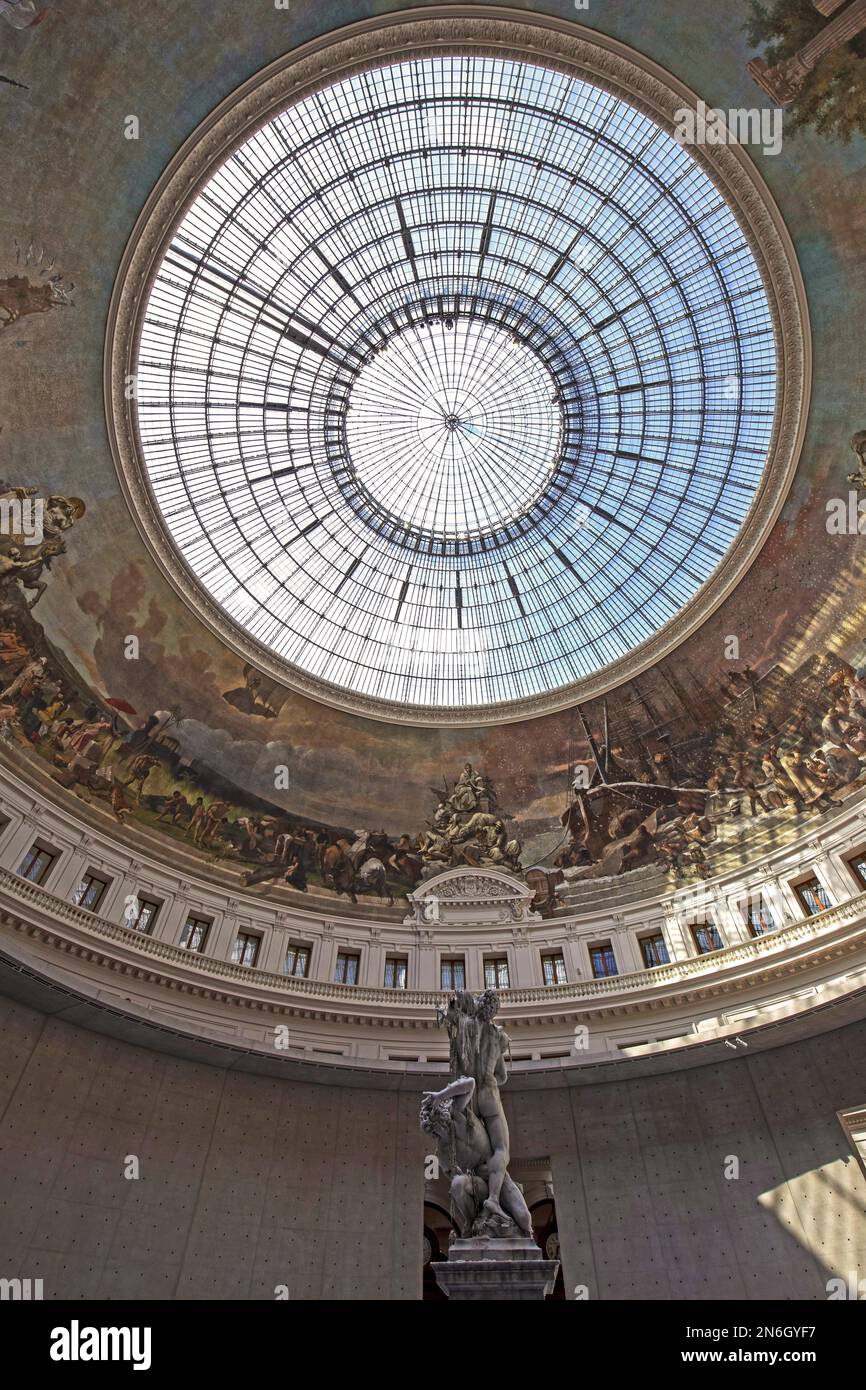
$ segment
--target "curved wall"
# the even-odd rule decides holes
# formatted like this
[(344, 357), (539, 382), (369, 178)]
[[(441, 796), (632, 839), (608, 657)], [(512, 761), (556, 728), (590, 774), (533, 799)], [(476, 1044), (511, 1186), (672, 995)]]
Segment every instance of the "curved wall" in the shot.
[[(423, 729), (364, 719), (266, 681), (258, 704), (245, 684), (242, 661), (198, 621), (161, 575), (128, 513), (105, 433), (100, 360), (115, 276), (136, 217), (172, 157), (201, 122), (240, 84), (298, 45), (376, 10), (372, 3), (268, 10), (239, 35), (234, 12), (198, 0), (146, 9), (121, 0), (107, 16), (94, 9), (65, 22), (57, 10), (33, 31), (7, 31), (9, 75), (23, 85), (3, 90), (11, 137), (3, 151), (4, 185), (13, 190), (0, 251), (0, 282), (20, 274), (39, 285), (49, 264), (61, 279), (67, 302), (2, 328), (0, 350), (9, 406), (4, 435), (9, 485), (84, 501), (36, 600), (8, 572), (0, 576), (4, 631), (15, 630), (30, 654), (42, 653), (74, 721), (85, 720), (89, 708), (116, 720), (117, 738), (73, 769), (56, 729), (33, 740), (40, 721), (18, 696), (3, 747), (25, 752), (34, 767), (86, 799), (119, 841), (133, 844), (138, 829), (163, 833), (165, 857), (184, 855), (191, 845), (188, 822), (159, 819), (176, 787), (189, 801), (228, 802), (224, 831), (198, 849), (215, 876), (247, 866), (242, 818), (271, 818), (351, 836), (358, 827), (416, 836), (434, 814), (434, 789), (470, 759), (494, 784), (510, 835), (523, 843), (523, 865), (551, 864), (568, 839), (560, 823), (574, 766), (591, 755), (577, 711), (569, 710), (504, 726)], [(809, 706), (812, 725), (802, 744), (811, 753), (827, 707), (826, 678), (862, 661), (862, 539), (856, 532), (827, 537), (826, 501), (847, 493), (848, 438), (862, 426), (858, 328), (861, 317), (859, 150), (807, 130), (786, 137), (782, 159), (755, 148), (716, 150), (714, 156), (749, 167), (768, 185), (803, 271), (817, 365), (808, 427), (793, 488), (760, 554), (741, 583), (707, 622), (664, 661), (608, 694), (612, 737), (650, 751), (681, 743), (702, 786), (730, 740), (750, 758), (749, 693), (732, 700), (725, 678), (748, 665), (759, 678), (762, 714), (783, 725), (800, 699)], [(758, 92), (745, 66), (751, 55), (736, 6), (706, 10), (659, 4), (651, 17), (627, 5), (580, 13), (587, 25), (675, 74), (669, 79), (724, 109), (753, 106)], [(791, 832), (789, 809), (734, 817), (722, 814), (720, 853), (754, 854), (761, 842), (783, 843)], [(123, 791), (136, 752), (156, 759), (140, 786)], [(598, 740), (605, 713), (597, 700), (581, 711)], [(5, 651), (1, 675), (6, 687), (24, 660)], [(573, 6), (550, 0), (543, 12), (573, 22)], [(334, 896), (313, 872), (308, 890), (330, 905)], [(133, 747), (129, 735), (148, 727), (157, 733)], [(729, 638), (738, 639), (738, 661), (728, 660)]]
[[(7, 779), (0, 806), (0, 954), (71, 991), (137, 1017), (155, 1019), (190, 1035), (239, 1044), (271, 1059), (278, 1050), (295, 1059), (385, 1074), (445, 1066), (448, 1048), (435, 1023), (435, 1006), (443, 999), (443, 964), (460, 961), (468, 988), (482, 989), (489, 961), (504, 962), (509, 984), (500, 986), (503, 1016), (512, 1035), (515, 1066), (526, 1072), (634, 1065), (642, 1057), (714, 1046), (720, 1056), (728, 1034), (784, 1025), (798, 1034), (838, 1024), (839, 1016), (859, 1018), (866, 975), (866, 886), (852, 865), (866, 845), (862, 796), (853, 800), (830, 825), (820, 819), (793, 845), (727, 877), (621, 905), (599, 896), (568, 904), (563, 918), (545, 919), (533, 910), (530, 892), (508, 875), (458, 869), (418, 886), (414, 908), (402, 921), (318, 914), (287, 904), (265, 904), (151, 856), (145, 845), (137, 858)], [(91, 877), (105, 886), (92, 912), (73, 901), (80, 884)], [(827, 907), (811, 916), (797, 888), (805, 881), (816, 882)], [(128, 904), (157, 907), (145, 932), (128, 926)], [(51, 859), (38, 883), (21, 876), (29, 857), (40, 851)], [(405, 961), (407, 988), (386, 988), (386, 962)], [(643, 944), (649, 936), (662, 943), (668, 963), (646, 966)], [(338, 983), (338, 957), (348, 954), (357, 960), (357, 983)], [(597, 979), (593, 949), (606, 945), (617, 971)], [(566, 982), (545, 985), (543, 961), (559, 956)], [(289, 953), (301, 948), (309, 954), (304, 978), (286, 972)], [(185, 946), (190, 918), (207, 930), (201, 951)], [(759, 903), (768, 929), (753, 936), (746, 914)], [(256, 960), (247, 966), (238, 948), (240, 940), (255, 942)], [(719, 949), (704, 951), (707, 930), (715, 933)], [(431, 897), (437, 910), (432, 919), (423, 903)]]
[[(7, 1046), (3, 1049), (0, 1238), (6, 1276), (43, 1279), (45, 1299), (273, 1299), (279, 1285), (294, 1299), (419, 1299), (425, 1147), (417, 1128), (417, 1095), (276, 1080), (199, 1064), (108, 1038), (4, 999), (0, 1007)], [(866, 1259), (866, 1180), (834, 1112), (866, 1099), (866, 1025), (860, 1023), (811, 1041), (651, 1080), (506, 1094), (514, 1155), (526, 1165), (539, 1160), (552, 1176), (567, 1298), (581, 1285), (590, 1299), (825, 1299), (828, 1279), (858, 1277)], [(131, 1155), (140, 1161), (138, 1180), (124, 1179)]]
[[(513, 920), (420, 921), (411, 901), (340, 897), (316, 879), (305, 896), (284, 886), (245, 889), (239, 831), (208, 847), (161, 817), (172, 790), (228, 804), (231, 827), (250, 814), (350, 835), (356, 826), (415, 834), (433, 812), (435, 788), (468, 758), (492, 780), (529, 864), (550, 863), (563, 842), (569, 778), (590, 747), (576, 710), (502, 727), (415, 729), (349, 715), (274, 685), (267, 712), (249, 696), (240, 661), (177, 598), (142, 545), (119, 488), (104, 427), (100, 361), (114, 276), (141, 205), (182, 142), (237, 85), (299, 43), (377, 10), (376, 3), (262, 8), (241, 27), (236, 6), (118, 3), (62, 12), (32, 31), (4, 30), (4, 105), (2, 281), (61, 274), (65, 303), (0, 329), (7, 485), (85, 502), (36, 592), (0, 573), (3, 705), (0, 709), (0, 950), (5, 1074), (0, 1245), (21, 1277), (45, 1278), (46, 1297), (266, 1297), (283, 1283), (293, 1298), (419, 1297), (424, 1143), (417, 1131), (418, 1092), (445, 1070), (445, 1041), (433, 1022), (442, 958), (464, 957), (469, 987), (480, 988), (487, 956), (506, 959), (512, 986), (501, 999), (515, 1060), (506, 1093), (516, 1158), (552, 1174), (568, 1291), (585, 1284), (591, 1297), (826, 1298), (826, 1279), (864, 1268), (864, 1178), (836, 1112), (866, 1105), (866, 907), (848, 859), (866, 847), (860, 770), (835, 806), (810, 794), (763, 810), (723, 795), (719, 837), (677, 876), (660, 865), (560, 884), (543, 917), (521, 897)], [(835, 676), (864, 663), (863, 542), (857, 531), (828, 535), (827, 502), (848, 494), (849, 436), (862, 427), (862, 138), (846, 146), (809, 128), (786, 137), (781, 160), (752, 151), (791, 236), (806, 282), (816, 361), (810, 421), (789, 499), (751, 571), (706, 624), (663, 662), (608, 696), (615, 738), (695, 745), (695, 769), (754, 743), (751, 701), (807, 752), (817, 746)], [(747, 109), (760, 99), (746, 68), (745, 7), (594, 6), (581, 18), (669, 69), (710, 104)], [(108, 713), (157, 760), (136, 792), (120, 789), (133, 767), (113, 746), (88, 770), (43, 731), (38, 695), (8, 689), (38, 651), (78, 723)], [(121, 913), (131, 894), (160, 902), (152, 936), (127, 931)], [(109, 885), (96, 915), (70, 904), (75, 887), (90, 870)], [(757, 893), (769, 904), (776, 929), (751, 939), (742, 904)], [(34, 844), (55, 856), (42, 885), (27, 884), (16, 872)], [(696, 909), (710, 915), (724, 949), (699, 957), (692, 929)], [(207, 951), (196, 960), (179, 945), (188, 914), (209, 923)], [(814, 875), (833, 906), (808, 918), (796, 886)], [(730, 636), (758, 684), (726, 688)], [(644, 971), (640, 940), (650, 932), (663, 937), (670, 964)], [(590, 948), (609, 941), (619, 975), (592, 979)], [(359, 954), (359, 986), (333, 983), (340, 948)], [(310, 947), (308, 979), (281, 974), (289, 944)], [(261, 938), (254, 970), (230, 960), (240, 931)], [(541, 953), (562, 953), (568, 983), (544, 988)], [(383, 988), (389, 954), (408, 960), (408, 991)], [(581, 711), (598, 737), (604, 720), (599, 702)], [(544, 12), (572, 20), (567, 0), (546, 0)], [(127, 1155), (142, 1159), (139, 1181), (122, 1178)], [(723, 1175), (730, 1156), (740, 1159), (739, 1179)]]

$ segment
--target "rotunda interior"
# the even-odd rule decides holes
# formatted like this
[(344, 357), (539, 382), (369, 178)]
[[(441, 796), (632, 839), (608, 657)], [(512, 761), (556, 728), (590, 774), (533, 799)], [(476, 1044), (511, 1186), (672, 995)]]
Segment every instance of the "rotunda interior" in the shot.
[(866, 421), (860, 302), (866, 302), (866, 9), (861, 0), (696, 1), (542, 0), (526, 5), (281, 0), (0, 0), (3, 205), (0, 228), (0, 1015), (3, 1021), (0, 1279), (4, 1297), (102, 1301), (823, 1301), (866, 1297)]

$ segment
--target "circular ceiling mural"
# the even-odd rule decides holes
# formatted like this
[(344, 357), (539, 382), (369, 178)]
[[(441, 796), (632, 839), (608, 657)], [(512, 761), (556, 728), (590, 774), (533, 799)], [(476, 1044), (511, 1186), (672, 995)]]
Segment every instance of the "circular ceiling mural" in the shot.
[(742, 546), (777, 450), (783, 374), (777, 310), (759, 250), (729, 196), (697, 157), (631, 98), (536, 58), (465, 51), (380, 60), (285, 103), (212, 164), (156, 249), (126, 352), (136, 386), (131, 412), (139, 481), (151, 504), (150, 538), (206, 616), (239, 637), (239, 651), (315, 694), (378, 715), (485, 719), (564, 704), (593, 681), (620, 679), (664, 637), (683, 636), (725, 568), (743, 569)]

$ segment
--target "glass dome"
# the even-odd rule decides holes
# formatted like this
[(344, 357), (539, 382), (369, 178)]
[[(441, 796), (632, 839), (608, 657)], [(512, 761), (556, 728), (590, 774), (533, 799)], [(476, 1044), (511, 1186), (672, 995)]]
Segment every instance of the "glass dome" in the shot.
[(156, 506), (188, 569), (235, 624), (288, 665), (352, 694), (425, 709), (485, 708), (561, 689), (616, 663), (674, 620), (719, 567), (744, 524), (764, 473), (776, 407), (776, 346), (763, 279), (734, 212), (701, 164), (648, 116), (585, 80), (530, 62), (476, 55), (411, 58), (357, 74), (307, 96), (258, 129), (199, 190), (178, 225), (153, 282), (138, 346), (136, 411), (142, 454)]

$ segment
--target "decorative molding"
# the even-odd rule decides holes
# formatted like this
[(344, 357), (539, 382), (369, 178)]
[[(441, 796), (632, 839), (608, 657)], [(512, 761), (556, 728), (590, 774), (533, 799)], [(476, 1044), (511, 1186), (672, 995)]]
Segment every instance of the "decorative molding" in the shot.
[[(105, 969), (239, 1007), (368, 1024), (377, 1028), (433, 1026), (432, 1011), (448, 997), (445, 990), (410, 991), (347, 985), (279, 974), (184, 950), (161, 939), (137, 932), (82, 909), (5, 869), (0, 869), (0, 936), (23, 936), (58, 952), (61, 960), (79, 957), (91, 971)], [(715, 952), (617, 976), (558, 985), (501, 990), (502, 1016), (520, 1026), (572, 1016), (615, 1017), (717, 1000), (719, 993), (733, 994), (754, 988), (756, 978), (789, 986), (791, 975), (808, 967), (814, 959), (836, 958), (855, 953), (866, 955), (866, 891), (833, 908), (770, 933)]]
[(754, 561), (777, 518), (794, 475), (805, 432), (811, 381), (811, 346), (806, 295), (790, 237), (765, 182), (740, 145), (694, 146), (690, 152), (707, 170), (732, 207), (762, 273), (776, 333), (778, 378), (777, 412), (767, 466), (746, 520), (724, 561), (684, 610), (630, 655), (583, 680), (539, 696), (478, 708), (409, 706), (355, 694), (309, 675), (263, 648), (230, 619), (200, 585), (168, 538), (142, 464), (133, 402), (126, 399), (126, 378), (133, 370), (140, 322), (151, 284), (173, 230), (204, 181), (254, 131), (287, 106), (323, 86), (391, 60), (447, 52), (536, 59), (587, 80), (627, 101), (671, 131), (683, 106), (696, 106), (697, 96), (662, 67), (609, 36), (571, 22), (503, 7), (457, 4), (374, 17), (313, 40), (264, 68), (214, 109), (172, 159), (147, 200), (124, 253), (109, 309), (104, 360), (104, 388), (109, 439), (123, 493), (149, 550), (180, 597), (238, 656), (296, 692), (367, 718), (419, 725), (488, 725), (539, 716), (600, 695), (641, 673), (677, 647), (721, 605)]
[(490, 869), (478, 869), (463, 866), (439, 873), (406, 895), (411, 909), (404, 919), (406, 925), (440, 923), (444, 926), (484, 926), (514, 922), (541, 921), (540, 914), (530, 911), (534, 891), (505, 871)]

